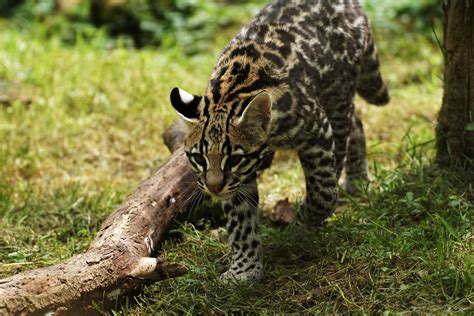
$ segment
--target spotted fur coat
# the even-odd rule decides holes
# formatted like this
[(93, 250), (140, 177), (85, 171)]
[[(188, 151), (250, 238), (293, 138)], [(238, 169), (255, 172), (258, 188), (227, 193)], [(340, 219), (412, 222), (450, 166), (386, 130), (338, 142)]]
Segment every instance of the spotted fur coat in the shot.
[(338, 197), (338, 181), (343, 171), (346, 177), (342, 187), (354, 192), (356, 181), (368, 179), (365, 142), (362, 124), (354, 111), (354, 97), (356, 93), (373, 105), (385, 105), (389, 100), (389, 94), (380, 74), (378, 57), (367, 17), (356, 0), (275, 0), (268, 5), (225, 47), (214, 68), (204, 95), (194, 95), (176, 87), (171, 92), (171, 103), (190, 128), (184, 145), (190, 164), (199, 175), (198, 186), (200, 190), (220, 200), (228, 220), (227, 227), (232, 249), (232, 264), (223, 277), (241, 280), (256, 280), (261, 278), (263, 270), (261, 244), (258, 234), (257, 219), (258, 193), (256, 183), (256, 172), (278, 147), (296, 151), (303, 167), (306, 184), (306, 199), (297, 217), (301, 224), (317, 226), (334, 211)]

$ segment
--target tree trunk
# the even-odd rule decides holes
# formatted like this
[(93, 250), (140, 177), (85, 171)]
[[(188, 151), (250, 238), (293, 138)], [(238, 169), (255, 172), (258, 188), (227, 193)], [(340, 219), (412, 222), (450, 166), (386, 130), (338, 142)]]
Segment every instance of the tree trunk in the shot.
[(444, 92), (443, 101), (438, 120), (438, 125), (436, 130), (438, 154), (437, 158), (440, 163), (446, 165), (454, 162), (466, 168), (472, 168), (474, 159), (474, 2), (470, 0), (445, 0), (443, 4), (444, 16), (443, 20), (445, 65), (444, 80)]
[[(63, 263), (22, 273), (0, 280), (0, 315), (25, 314), (43, 314), (51, 312), (61, 314), (82, 314), (92, 312), (91, 304), (94, 300), (100, 306), (132, 291), (146, 284), (185, 273), (185, 268), (178, 264), (168, 264), (164, 259), (153, 257), (175, 217), (187, 200), (189, 193), (196, 188), (191, 184), (196, 182), (195, 174), (191, 171), (183, 151), (179, 148), (161, 168), (141, 184), (137, 190), (127, 198), (103, 224), (91, 246), (85, 253), (75, 256)], [(179, 142), (169, 141), (169, 139), (183, 137), (179, 130), (164, 135), (174, 150)]]

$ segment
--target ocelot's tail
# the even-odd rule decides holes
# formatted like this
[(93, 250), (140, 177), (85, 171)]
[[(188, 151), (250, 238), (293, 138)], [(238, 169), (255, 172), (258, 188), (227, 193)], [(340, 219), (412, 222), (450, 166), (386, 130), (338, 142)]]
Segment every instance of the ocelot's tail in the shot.
[(377, 50), (371, 37), (369, 39), (367, 47), (361, 61), (361, 70), (357, 82), (356, 90), (359, 95), (369, 103), (376, 105), (386, 105), (390, 100), (390, 96), (387, 88), (380, 74), (380, 66), (377, 54)]

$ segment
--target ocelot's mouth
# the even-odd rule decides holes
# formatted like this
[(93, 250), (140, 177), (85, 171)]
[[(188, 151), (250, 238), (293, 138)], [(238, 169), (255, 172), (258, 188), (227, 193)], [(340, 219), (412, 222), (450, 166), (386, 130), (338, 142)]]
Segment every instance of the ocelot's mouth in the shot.
[(221, 193), (217, 194), (213, 193), (207, 191), (206, 193), (213, 199), (218, 201), (227, 200), (232, 198), (236, 192), (236, 191)]

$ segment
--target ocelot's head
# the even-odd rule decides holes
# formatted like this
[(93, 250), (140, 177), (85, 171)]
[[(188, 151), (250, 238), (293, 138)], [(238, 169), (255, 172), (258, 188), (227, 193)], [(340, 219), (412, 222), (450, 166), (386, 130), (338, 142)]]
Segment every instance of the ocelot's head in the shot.
[(227, 103), (216, 105), (210, 96), (196, 96), (178, 88), (174, 88), (171, 92), (170, 97), (171, 103), (177, 112), (185, 121), (188, 129), (188, 133), (183, 146), (192, 168), (199, 174), (198, 185), (201, 190), (218, 199), (226, 199), (232, 197), (242, 186), (246, 178), (253, 174), (261, 164), (263, 159), (270, 152), (266, 142), (270, 128), (272, 99), (269, 93), (265, 91), (259, 91), (241, 100), (235, 100), (231, 103)]

